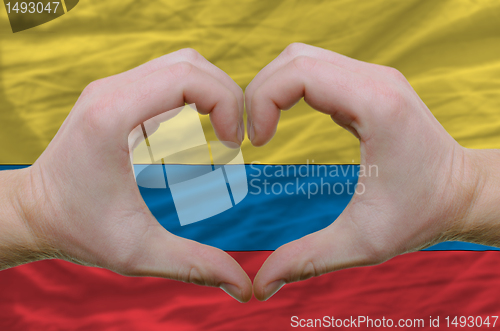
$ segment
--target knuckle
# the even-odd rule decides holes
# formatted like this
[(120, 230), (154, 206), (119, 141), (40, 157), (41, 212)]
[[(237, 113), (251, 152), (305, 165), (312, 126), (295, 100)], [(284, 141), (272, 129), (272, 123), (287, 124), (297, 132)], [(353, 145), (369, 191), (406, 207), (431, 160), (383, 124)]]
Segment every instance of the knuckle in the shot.
[(185, 48), (178, 51), (180, 56), (188, 61), (193, 62), (197, 61), (201, 56), (201, 55), (199, 52), (192, 48)]
[(395, 82), (399, 84), (403, 83), (407, 83), (407, 80), (405, 76), (397, 69), (392, 67), (381, 65), (376, 65), (379, 69), (379, 70), (382, 74)]
[(304, 50), (304, 49), (308, 47), (306, 44), (298, 42), (295, 42), (290, 44), (285, 48), (284, 52), (292, 57), (295, 57), (301, 54)]
[(189, 252), (190, 256), (197, 256), (201, 258), (201, 260), (184, 261), (184, 264), (180, 266), (178, 270), (171, 272), (174, 279), (189, 283), (200, 285), (205, 285), (212, 286), (216, 285), (215, 277), (209, 273), (207, 275), (206, 269), (202, 261), (208, 259), (208, 253), (202, 248), (197, 245), (186, 248), (186, 252)]
[(199, 285), (205, 285), (205, 281), (196, 267), (192, 267), (189, 270), (188, 274), (187, 272), (187, 282), (192, 283)]
[(92, 82), (85, 87), (81, 94), (81, 98), (86, 98), (96, 94), (96, 92), (100, 91), (105, 83), (105, 78), (104, 78)]
[(388, 106), (387, 108), (394, 110), (400, 107), (402, 96), (399, 90), (391, 85), (381, 84), (377, 90), (377, 92), (384, 104)]
[(406, 101), (405, 96), (401, 89), (393, 84), (383, 83), (379, 83), (374, 85), (372, 90), (374, 94), (373, 97), (374, 98), (379, 110), (378, 115), (382, 117), (385, 120), (394, 119), (398, 116), (402, 114), (406, 108)]
[(191, 71), (192, 71), (194, 66), (189, 62), (185, 61), (181, 61), (169, 67), (169, 70), (172, 75), (177, 79), (187, 77)]
[(112, 113), (115, 107), (115, 100), (119, 99), (120, 97), (116, 95), (116, 92), (112, 93), (107, 93), (99, 96), (90, 101), (84, 112), (84, 119), (87, 126), (94, 131), (100, 132), (107, 131), (110, 127)]
[(188, 283), (191, 283), (199, 285), (213, 285), (216, 283), (212, 281), (204, 278), (200, 272), (200, 270), (197, 266), (191, 265), (182, 268), (177, 271), (177, 274), (173, 275), (173, 278), (180, 281)]
[(301, 55), (296, 57), (295, 57), (292, 62), (293, 64), (298, 70), (303, 71), (311, 71), (318, 61), (314, 59), (314, 58), (306, 56)]
[(387, 73), (394, 79), (399, 82), (405, 82), (407, 81), (405, 77), (400, 71), (396, 69), (391, 67), (387, 67)]
[(298, 278), (298, 280), (305, 280), (310, 278), (319, 276), (324, 273), (323, 268), (319, 268), (316, 261), (312, 260), (311, 260), (307, 262), (306, 262), (303, 268), (301, 273)]

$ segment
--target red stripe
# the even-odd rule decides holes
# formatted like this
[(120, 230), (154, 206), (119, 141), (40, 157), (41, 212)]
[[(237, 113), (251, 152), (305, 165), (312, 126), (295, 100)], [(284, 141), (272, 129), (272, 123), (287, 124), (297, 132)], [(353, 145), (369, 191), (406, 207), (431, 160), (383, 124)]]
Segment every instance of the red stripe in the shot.
[[(442, 326), (447, 315), (500, 315), (500, 252), (467, 252), (445, 251), (441, 252), (419, 252), (400, 256), (381, 265), (340, 271), (299, 283), (287, 285), (267, 302), (261, 303), (254, 299), (248, 304), (239, 304), (220, 290), (161, 279), (124, 277), (103, 269), (84, 267), (61, 261), (42, 261), (0, 272), (0, 330), (251, 330), (278, 330), (290, 328), (291, 316), (296, 315), (302, 318), (321, 318), (325, 315), (346, 318), (350, 316), (367, 315), (373, 318), (424, 318), (427, 327), (429, 316), (440, 316)], [(242, 265), (252, 278), (270, 252), (240, 252), (232, 254)]]

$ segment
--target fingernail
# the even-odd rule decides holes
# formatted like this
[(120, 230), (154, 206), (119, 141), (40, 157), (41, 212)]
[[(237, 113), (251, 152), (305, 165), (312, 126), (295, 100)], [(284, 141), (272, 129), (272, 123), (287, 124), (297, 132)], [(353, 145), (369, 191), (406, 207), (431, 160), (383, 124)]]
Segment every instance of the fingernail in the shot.
[(229, 295), (238, 301), (242, 303), (243, 302), (242, 297), (242, 293), (240, 289), (236, 286), (228, 283), (222, 283), (219, 287)]
[(254, 126), (252, 121), (250, 117), (248, 119), (248, 137), (250, 141), (252, 141), (254, 137), (255, 132), (254, 131)]
[(286, 284), (284, 280), (277, 280), (267, 285), (264, 290), (265, 296), (265, 297), (264, 301), (269, 299), (271, 297), (277, 292)]
[(239, 123), (237, 132), (238, 138), (241, 144), (243, 142), (244, 138), (244, 122), (242, 118), (241, 121)]

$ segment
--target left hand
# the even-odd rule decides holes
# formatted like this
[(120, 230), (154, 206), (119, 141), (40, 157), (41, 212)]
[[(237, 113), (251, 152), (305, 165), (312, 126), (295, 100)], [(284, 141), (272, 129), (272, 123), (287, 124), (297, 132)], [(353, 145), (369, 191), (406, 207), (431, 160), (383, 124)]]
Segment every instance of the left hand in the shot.
[(195, 103), (202, 114), (209, 114), (218, 138), (240, 144), (243, 137), (243, 94), (241, 88), (228, 76), (192, 49), (185, 49), (164, 56), (129, 71), (91, 83), (83, 92), (58, 132), (45, 151), (31, 167), (15, 172), (20, 179), (14, 185), (24, 185), (21, 199), (23, 224), (28, 225), (31, 241), (24, 246), (36, 247), (31, 257), (44, 258), (60, 258), (81, 264), (104, 267), (124, 275), (161, 277), (199, 284), (220, 287), (241, 302), (250, 300), (252, 293), (251, 281), (237, 262), (222, 250), (173, 235), (163, 228), (153, 216), (144, 202), (136, 184), (130, 159), (128, 136), (135, 127), (150, 118), (188, 103)]

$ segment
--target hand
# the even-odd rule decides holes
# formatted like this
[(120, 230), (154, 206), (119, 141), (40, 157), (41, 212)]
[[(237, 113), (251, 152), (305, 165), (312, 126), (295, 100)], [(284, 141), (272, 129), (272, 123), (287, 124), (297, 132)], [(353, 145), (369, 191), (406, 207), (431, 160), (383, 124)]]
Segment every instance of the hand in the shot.
[(61, 258), (78, 263), (104, 267), (124, 275), (161, 277), (210, 286), (219, 286), (239, 301), (248, 301), (252, 294), (251, 281), (236, 261), (221, 250), (175, 236), (164, 229), (152, 215), (139, 193), (130, 161), (128, 139), (129, 133), (141, 123), (154, 116), (189, 103), (195, 103), (201, 114), (209, 114), (218, 138), (240, 144), (244, 136), (243, 116), (243, 94), (241, 88), (224, 73), (206, 60), (194, 50), (185, 49), (166, 55), (129, 71), (91, 83), (84, 91), (49, 146), (32, 166), (16, 174), (19, 183), (24, 183), (21, 202), (22, 218), (28, 229), (29, 239), (24, 246), (32, 247), (31, 258)]
[[(266, 300), (285, 284), (345, 268), (370, 265), (380, 263), (396, 255), (424, 248), (441, 241), (456, 238), (474, 238), (465, 230), (474, 228), (469, 218), (484, 182), (475, 169), (471, 151), (460, 146), (444, 129), (421, 100), (401, 73), (389, 67), (361, 62), (323, 49), (301, 44), (292, 44), (256, 76), (246, 89), (245, 98), (248, 116), (248, 133), (253, 145), (260, 146), (269, 141), (275, 133), (281, 109), (289, 109), (303, 97), (309, 105), (321, 112), (330, 115), (333, 120), (359, 138), (361, 155), (360, 167), (376, 166), (379, 175), (359, 178), (359, 187), (364, 186), (364, 194), (356, 193), (341, 215), (327, 228), (280, 247), (266, 260), (254, 281), (254, 294), (260, 300)], [(474, 237), (480, 238), (481, 232)]]

